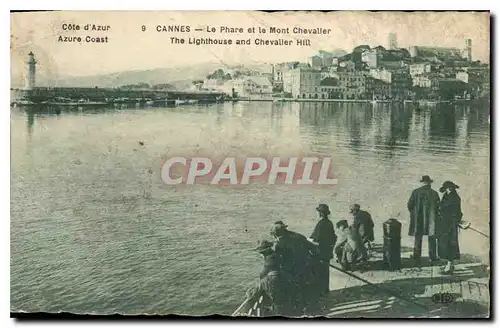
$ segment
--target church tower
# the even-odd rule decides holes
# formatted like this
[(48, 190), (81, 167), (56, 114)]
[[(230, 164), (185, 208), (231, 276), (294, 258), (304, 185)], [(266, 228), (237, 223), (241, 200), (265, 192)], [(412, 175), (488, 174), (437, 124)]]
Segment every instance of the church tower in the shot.
[(389, 50), (396, 50), (398, 48), (397, 41), (397, 34), (395, 33), (389, 33), (388, 38), (388, 42)]
[(466, 39), (465, 49), (467, 60), (468, 62), (472, 62), (472, 40), (470, 39)]

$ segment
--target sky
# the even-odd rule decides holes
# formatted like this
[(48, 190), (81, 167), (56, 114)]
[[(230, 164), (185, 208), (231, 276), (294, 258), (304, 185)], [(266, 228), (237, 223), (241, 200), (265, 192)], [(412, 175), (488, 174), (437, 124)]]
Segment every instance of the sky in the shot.
[[(363, 44), (388, 46), (388, 33), (396, 32), (399, 48), (415, 45), (457, 47), (463, 48), (466, 38), (472, 39), (473, 60), (489, 61), (490, 27), (489, 13), (457, 12), (333, 12), (329, 13), (313, 12), (290, 12), (274, 13), (234, 11), (217, 12), (157, 11), (61, 11), (55, 12), (11, 13), (11, 74), (16, 76), (26, 71), (27, 54), (33, 50), (37, 59), (37, 71), (43, 74), (79, 76), (103, 74), (114, 72), (183, 66), (218, 61), (222, 64), (268, 63), (288, 61), (305, 61), (319, 50), (329, 51), (339, 48), (349, 52), (357, 45)], [(268, 29), (273, 26), (280, 28), (300, 27), (304, 29), (322, 28), (331, 30), (330, 34), (312, 35), (257, 33), (259, 27)], [(205, 37), (233, 39), (233, 46), (216, 45), (200, 46), (187, 44), (189, 37), (205, 38)], [(58, 39), (73, 36), (108, 37), (108, 43), (79, 43), (59, 42)], [(83, 28), (86, 24), (109, 25), (110, 31), (63, 30), (63, 24), (76, 24)], [(260, 38), (269, 40), (284, 39), (294, 41), (292, 46), (256, 46), (253, 41)], [(179, 25), (190, 26), (190, 33), (155, 31), (157, 26)], [(218, 32), (222, 26), (245, 29), (243, 34), (226, 34)], [(297, 46), (296, 39), (307, 38), (311, 40), (311, 46)], [(252, 45), (234, 45), (234, 39), (251, 39)], [(185, 38), (185, 44), (171, 44), (171, 37)], [(211, 26), (217, 29), (216, 33), (206, 32)], [(256, 33), (248, 33), (248, 28), (256, 28)], [(197, 27), (203, 31), (194, 31)]]

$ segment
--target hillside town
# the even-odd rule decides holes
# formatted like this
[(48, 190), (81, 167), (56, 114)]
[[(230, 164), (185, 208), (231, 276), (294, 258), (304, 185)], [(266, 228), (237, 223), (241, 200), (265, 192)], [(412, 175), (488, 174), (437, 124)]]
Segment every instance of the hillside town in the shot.
[(490, 65), (472, 59), (472, 39), (465, 40), (464, 48), (416, 46), (411, 46), (407, 49), (398, 47), (396, 33), (389, 33), (387, 48), (380, 45), (373, 48), (368, 45), (357, 45), (350, 54), (340, 50), (330, 52), (322, 50), (310, 57), (308, 63), (296, 62), (287, 62), (270, 65), (270, 72), (260, 72), (255, 70), (222, 68), (209, 75), (202, 81), (193, 81), (193, 88), (198, 90), (223, 92), (232, 98), (267, 98), (276, 97), (296, 99), (355, 100), (399, 101), (408, 100), (420, 100), (443, 101), (461, 99), (468, 100), (488, 98), (490, 90)]

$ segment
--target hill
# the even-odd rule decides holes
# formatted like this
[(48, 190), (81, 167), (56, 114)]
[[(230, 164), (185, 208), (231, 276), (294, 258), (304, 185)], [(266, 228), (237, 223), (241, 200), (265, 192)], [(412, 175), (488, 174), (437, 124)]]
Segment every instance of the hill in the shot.
[[(102, 88), (145, 83), (150, 85), (154, 85), (167, 83), (171, 85), (176, 89), (184, 89), (192, 85), (192, 80), (202, 80), (208, 75), (220, 68), (224, 69), (231, 68), (238, 68), (241, 66), (227, 67), (219, 62), (210, 62), (206, 63), (191, 65), (173, 68), (164, 68), (141, 70), (125, 71), (107, 74), (84, 76), (64, 76), (44, 75), (42, 71), (37, 76), (37, 86), (44, 86), (73, 87), (93, 87), (97, 86)], [(270, 70), (270, 65), (264, 64), (251, 64), (244, 67), (264, 72)], [(22, 87), (25, 81), (21, 78), (16, 79), (12, 78), (12, 87)]]

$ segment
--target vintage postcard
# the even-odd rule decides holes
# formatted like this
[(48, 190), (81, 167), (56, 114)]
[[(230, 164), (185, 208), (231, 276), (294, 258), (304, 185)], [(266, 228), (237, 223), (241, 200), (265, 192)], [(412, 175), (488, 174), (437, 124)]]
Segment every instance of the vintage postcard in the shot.
[(265, 317), (390, 318), (490, 318), (490, 105), (490, 12), (333, 12), (55, 11), (51, 12), (11, 12), (11, 215), (10, 232), (11, 254), (11, 316), (44, 313)]

